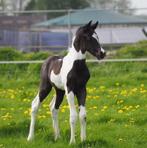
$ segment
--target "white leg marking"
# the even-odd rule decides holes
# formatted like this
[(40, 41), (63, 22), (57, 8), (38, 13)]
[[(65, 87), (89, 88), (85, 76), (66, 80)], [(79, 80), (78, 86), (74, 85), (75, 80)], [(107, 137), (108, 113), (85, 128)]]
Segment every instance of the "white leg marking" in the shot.
[(27, 140), (29, 141), (33, 139), (34, 137), (34, 128), (36, 119), (36, 115), (40, 105), (39, 95), (38, 94), (32, 102), (32, 107), (31, 116), (31, 120), (29, 134)]
[(77, 114), (76, 109), (74, 102), (74, 96), (73, 92), (68, 93), (66, 94), (67, 96), (67, 98), (70, 110), (70, 121), (71, 133), (70, 144), (75, 143), (75, 127), (77, 118)]
[(49, 106), (50, 106), (50, 108), (52, 115), (53, 126), (55, 134), (55, 140), (57, 140), (60, 136), (60, 132), (58, 122), (58, 111), (59, 110), (55, 109), (55, 105), (56, 97), (53, 97), (53, 98)]
[(84, 106), (80, 106), (79, 119), (80, 119), (81, 129), (81, 141), (85, 141), (86, 139), (86, 110)]

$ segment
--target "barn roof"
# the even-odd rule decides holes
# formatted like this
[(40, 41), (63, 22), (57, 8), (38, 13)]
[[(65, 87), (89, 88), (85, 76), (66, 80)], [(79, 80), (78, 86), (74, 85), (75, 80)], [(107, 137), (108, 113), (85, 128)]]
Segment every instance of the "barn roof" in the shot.
[[(83, 10), (76, 10), (76, 11), (71, 13), (70, 16), (70, 21), (71, 25), (75, 25), (76, 26), (81, 25), (86, 23), (90, 20), (96, 21), (98, 20), (102, 25), (115, 24), (147, 24), (147, 20), (142, 18), (140, 18), (136, 16), (127, 15), (123, 14), (110, 10), (99, 10), (85, 9)], [(42, 22), (36, 24), (33, 26), (40, 27), (46, 27), (54, 25), (63, 26), (67, 25), (69, 21), (69, 16), (67, 15), (63, 15), (65, 16), (62, 16), (52, 19)]]

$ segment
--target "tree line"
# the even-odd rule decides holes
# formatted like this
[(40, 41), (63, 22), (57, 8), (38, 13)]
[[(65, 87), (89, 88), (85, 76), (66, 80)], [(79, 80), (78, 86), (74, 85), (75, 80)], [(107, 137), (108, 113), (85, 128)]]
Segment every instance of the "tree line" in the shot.
[(56, 10), (63, 9), (77, 9), (90, 8), (107, 9), (119, 9), (117, 10), (123, 13), (130, 13), (132, 12), (128, 9), (131, 7), (131, 1), (129, 0), (92, 0), (0, 0), (0, 10), (4, 11), (8, 9), (13, 10), (49, 10), (58, 9)]

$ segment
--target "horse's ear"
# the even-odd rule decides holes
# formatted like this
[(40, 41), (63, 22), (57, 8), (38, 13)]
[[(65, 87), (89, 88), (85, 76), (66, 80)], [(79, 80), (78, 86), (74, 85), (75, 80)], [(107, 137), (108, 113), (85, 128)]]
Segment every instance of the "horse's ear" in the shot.
[(97, 27), (99, 23), (98, 20), (95, 24), (91, 25), (91, 26), (94, 31)]
[(91, 26), (92, 20), (90, 21), (85, 25), (83, 26), (86, 28), (92, 27)]

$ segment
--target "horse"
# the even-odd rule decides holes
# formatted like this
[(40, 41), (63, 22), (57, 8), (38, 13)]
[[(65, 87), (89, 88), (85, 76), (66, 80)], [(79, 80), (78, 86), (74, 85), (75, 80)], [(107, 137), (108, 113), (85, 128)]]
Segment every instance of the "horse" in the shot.
[(55, 90), (56, 94), (53, 98), (50, 104), (50, 107), (52, 118), (55, 137), (55, 141), (60, 137), (60, 133), (58, 123), (58, 111), (61, 104), (65, 94), (66, 96), (70, 111), (70, 121), (69, 119), (71, 129), (70, 144), (75, 143), (75, 129), (76, 121), (78, 116), (75, 105), (74, 101), (74, 97), (77, 97), (79, 108), (79, 116), (81, 131), (80, 137), (82, 142), (86, 140), (86, 109), (85, 105), (86, 99), (86, 84), (90, 77), (90, 73), (86, 64), (86, 53), (89, 52), (99, 60), (104, 58), (106, 54), (104, 50), (100, 45), (97, 33), (95, 31), (98, 25), (98, 20), (94, 25), (91, 21), (86, 24), (78, 28), (72, 42), (72, 46), (69, 50), (66, 56), (62, 57), (63, 56), (53, 56), (46, 59), (41, 68), (41, 80), (38, 94), (32, 102), (31, 109), (31, 120), (28, 138), (27, 137), (28, 142), (34, 138), (34, 128), (36, 119), (36, 115), (39, 108), (44, 99), (45, 99), (53, 87)]

